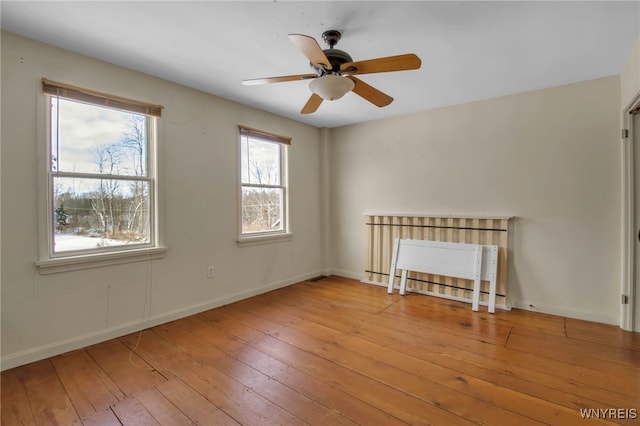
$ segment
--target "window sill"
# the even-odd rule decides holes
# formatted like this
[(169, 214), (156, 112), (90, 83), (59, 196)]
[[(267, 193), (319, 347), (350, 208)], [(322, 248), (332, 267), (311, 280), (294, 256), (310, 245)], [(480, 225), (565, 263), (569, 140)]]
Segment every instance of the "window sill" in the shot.
[(153, 260), (162, 258), (168, 250), (166, 246), (140, 249), (94, 254), (54, 258), (50, 259), (36, 261), (35, 264), (39, 269), (40, 274), (44, 275), (86, 269), (102, 267), (134, 262)]
[(248, 236), (238, 237), (237, 242), (238, 247), (242, 247), (255, 245), (266, 244), (284, 241), (290, 241), (293, 237), (293, 233), (279, 233), (281, 234), (264, 235)]

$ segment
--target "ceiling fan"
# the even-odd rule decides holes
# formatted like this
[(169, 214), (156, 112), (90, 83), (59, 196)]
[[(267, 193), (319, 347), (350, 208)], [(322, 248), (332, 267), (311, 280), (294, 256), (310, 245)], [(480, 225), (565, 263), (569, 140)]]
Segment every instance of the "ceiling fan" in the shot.
[(309, 60), (314, 73), (243, 80), (242, 85), (253, 85), (302, 80), (311, 80), (309, 87), (313, 93), (300, 112), (304, 114), (309, 114), (315, 112), (324, 100), (337, 100), (350, 90), (378, 107), (384, 107), (392, 102), (393, 98), (355, 77), (354, 75), (418, 69), (421, 65), (421, 60), (414, 54), (406, 54), (354, 62), (351, 56), (347, 53), (334, 47), (341, 38), (342, 34), (336, 30), (327, 30), (321, 36), (330, 48), (322, 50), (315, 38), (306, 35), (298, 34), (289, 34), (289, 38), (303, 53)]

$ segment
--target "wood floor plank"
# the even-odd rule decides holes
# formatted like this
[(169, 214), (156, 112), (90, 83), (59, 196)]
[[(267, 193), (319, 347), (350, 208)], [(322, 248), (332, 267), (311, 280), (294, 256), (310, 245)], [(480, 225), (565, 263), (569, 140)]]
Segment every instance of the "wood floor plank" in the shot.
[[(469, 396), (478, 398), (497, 407), (504, 407), (518, 414), (546, 423), (553, 421), (574, 421), (579, 414), (577, 410), (566, 408), (560, 405), (519, 392), (514, 389), (503, 389), (498, 384), (479, 379), (471, 375), (465, 375), (451, 368), (444, 368), (440, 365), (422, 360), (414, 355), (415, 347), (410, 346), (396, 340), (388, 340), (379, 344), (360, 338), (360, 334), (348, 329), (336, 330), (330, 326), (342, 325), (342, 323), (318, 316), (309, 315), (308, 310), (295, 307), (287, 307), (280, 305), (271, 309), (282, 311), (287, 309), (291, 312), (295, 312), (302, 318), (308, 318), (314, 322), (300, 321), (291, 324), (291, 328), (303, 332), (307, 331), (310, 336), (323, 337), (326, 342), (332, 342), (340, 346), (370, 357), (375, 360), (404, 369), (403, 374), (417, 375), (434, 382), (431, 387), (443, 384), (447, 387), (464, 393)], [(267, 315), (271, 314), (263, 305), (262, 312)], [(329, 324), (329, 327), (323, 328), (318, 327), (320, 323)], [(242, 306), (246, 309), (254, 309), (250, 306)]]
[(101, 412), (124, 398), (123, 394), (107, 375), (83, 349), (56, 356), (51, 359), (53, 365), (76, 411), (82, 419), (93, 416), (96, 412)]
[(243, 324), (239, 324), (233, 319), (228, 316), (223, 314), (219, 309), (207, 311), (197, 315), (198, 318), (202, 319), (211, 324), (224, 330), (228, 333), (237, 336), (238, 340), (245, 342), (261, 338), (264, 334), (256, 329)]
[[(594, 385), (615, 393), (621, 392), (621, 388), (612, 382), (612, 375), (608, 372), (590, 368), (547, 357), (543, 357), (523, 351), (518, 351), (492, 345), (485, 345), (473, 340), (467, 340), (462, 343), (456, 341), (450, 342), (450, 347), (444, 349), (453, 356), (460, 359), (466, 357), (467, 353), (478, 354), (496, 361), (501, 365), (515, 366), (534, 371), (559, 376), (570, 382)], [(626, 381), (623, 387), (634, 387), (630, 381)], [(461, 349), (466, 352), (458, 353), (452, 348)]]
[[(367, 289), (358, 289), (357, 286), (361, 284), (356, 281), (330, 278), (322, 281), (305, 283), (305, 287), (296, 287), (295, 289), (285, 288), (285, 290), (295, 290), (304, 289), (306, 294), (318, 295), (323, 294), (345, 299), (355, 303), (362, 302), (367, 305), (375, 306), (378, 312), (386, 306), (394, 303), (399, 300), (398, 293), (393, 294), (389, 294), (385, 292), (380, 292), (381, 287), (376, 288), (372, 286)], [(339, 289), (338, 294), (333, 290)]]
[(2, 373), (0, 393), (1, 398), (0, 423), (3, 425), (36, 425), (35, 419), (31, 410), (29, 402), (29, 397), (19, 373), (22, 369), (12, 369)]
[[(464, 418), (451, 414), (433, 405), (425, 403), (403, 391), (399, 391), (384, 385), (366, 375), (356, 372), (281, 341), (274, 337), (264, 334), (261, 338), (252, 337), (249, 344), (255, 348), (279, 359), (334, 387), (354, 396), (374, 406), (381, 407), (395, 417), (412, 424), (469, 424)], [(250, 333), (242, 328), (252, 328), (237, 321), (217, 322), (220, 327), (227, 325), (234, 325), (226, 332), (237, 333), (241, 336)]]
[(326, 310), (348, 311), (361, 318), (370, 318), (374, 319), (378, 316), (384, 314), (394, 314), (398, 316), (397, 320), (406, 323), (409, 318), (413, 321), (420, 321), (420, 325), (426, 325), (430, 327), (436, 327), (440, 331), (445, 328), (450, 335), (460, 335), (466, 338), (473, 337), (480, 341), (497, 344), (501, 344), (505, 342), (510, 330), (508, 326), (494, 324), (491, 316), (482, 314), (474, 315), (470, 309), (460, 309), (467, 304), (448, 301), (447, 305), (440, 304), (436, 309), (425, 308), (419, 300), (429, 297), (420, 295), (410, 300), (403, 298), (398, 298), (396, 304), (392, 304), (376, 315), (368, 315), (364, 312), (355, 311), (335, 303), (335, 299), (341, 298), (339, 294), (333, 297), (329, 294), (325, 296), (311, 295), (307, 293), (294, 294), (297, 302), (306, 304), (312, 307), (318, 308), (323, 305)]
[[(80, 350), (2, 372), (1, 425), (135, 425), (253, 424), (366, 425), (546, 424), (553, 425), (609, 424), (638, 425), (640, 382), (640, 334), (625, 332), (615, 327), (522, 310), (471, 311), (469, 304), (412, 293), (405, 296), (386, 293), (386, 287), (366, 285), (349, 278), (327, 277), (321, 280), (302, 282)], [(580, 410), (599, 410), (600, 418), (582, 419)], [(609, 413), (626, 411), (636, 418), (618, 418)]]
[[(354, 352), (344, 348), (341, 342), (337, 341), (335, 333), (324, 334), (324, 339), (314, 336), (322, 336), (323, 330), (318, 330), (319, 326), (309, 323), (305, 324), (299, 323), (295, 329), (282, 330), (273, 335), (278, 339), (322, 357), (353, 371), (361, 372), (376, 381), (395, 389), (403, 391), (427, 403), (456, 415), (478, 423), (489, 423), (494, 419), (500, 419), (506, 423), (523, 425), (540, 423), (528, 417), (519, 415), (506, 409), (490, 404), (484, 404), (482, 411), (476, 408), (482, 403), (474, 398), (450, 388), (444, 385), (398, 368), (394, 366), (363, 355), (359, 352), (365, 349), (363, 340), (358, 341), (352, 340)], [(382, 348), (377, 345), (371, 353)], [(399, 359), (399, 363), (407, 360)]]
[(534, 353), (548, 358), (562, 360), (569, 363), (607, 371), (617, 375), (618, 370), (623, 370), (629, 366), (640, 369), (640, 352), (631, 349), (612, 346), (600, 343), (567, 338), (541, 333), (534, 333), (521, 327), (514, 329), (510, 336), (508, 347), (514, 349), (522, 350), (529, 353)]
[(197, 316), (188, 318), (184, 321), (176, 322), (156, 327), (153, 331), (159, 336), (169, 341), (195, 361), (200, 364), (205, 365), (215, 365), (222, 359), (228, 355), (219, 348), (220, 342), (223, 342), (225, 346), (231, 348), (243, 347), (247, 344), (243, 341), (227, 334)]
[[(292, 323), (298, 320), (297, 318), (283, 313), (276, 313), (273, 317), (269, 317), (262, 315), (255, 315), (256, 313), (240, 309), (245, 301), (241, 301), (230, 305), (223, 306), (215, 310), (215, 314), (221, 314), (225, 315), (229, 311), (233, 312), (236, 318), (241, 314), (243, 323), (251, 326), (265, 333), (270, 333), (275, 332), (290, 325)], [(224, 317), (218, 317), (218, 320), (224, 320)], [(213, 318), (210, 314), (208, 318), (212, 319)]]
[(342, 416), (362, 425), (381, 425), (398, 426), (408, 424), (394, 417), (380, 409), (363, 401), (357, 397), (334, 387), (317, 378), (302, 371), (298, 366), (284, 362), (254, 348), (248, 346), (241, 349), (237, 349), (233, 355), (239, 360), (308, 397), (336, 411)]
[(369, 404), (380, 408), (397, 418), (411, 424), (470, 424), (470, 421), (441, 409), (435, 404), (429, 404), (410, 394), (385, 385), (368, 376), (363, 372), (355, 372), (347, 368), (290, 345), (270, 336), (265, 336), (265, 338), (252, 342), (251, 345), (285, 362), (289, 363), (323, 381), (329, 385), (351, 395), (356, 396), (363, 401)]
[(116, 404), (113, 405), (112, 409), (120, 422), (124, 425), (159, 426), (160, 424), (134, 396), (129, 398), (126, 398)]
[[(250, 344), (259, 350), (279, 359), (284, 356), (282, 361), (301, 370), (326, 383), (332, 387), (337, 388), (348, 394), (355, 396), (372, 406), (381, 407), (392, 415), (411, 424), (468, 424), (469, 422), (461, 417), (453, 415), (430, 404), (425, 403), (406, 393), (386, 386), (368, 377), (355, 373), (350, 370), (318, 357), (313, 357), (309, 352), (295, 348), (264, 333), (260, 339), (256, 339), (255, 334), (259, 331), (235, 319), (230, 318), (224, 321), (217, 321), (216, 325), (228, 332), (240, 336), (251, 335)], [(366, 390), (374, 390), (369, 394)]]
[(92, 358), (126, 396), (133, 396), (137, 392), (143, 391), (151, 387), (166, 381), (166, 378), (152, 368), (145, 360), (141, 358), (123, 343), (117, 339), (88, 347), (86, 350)]
[(140, 335), (130, 335), (119, 339), (131, 350), (135, 350), (136, 355), (142, 358), (152, 368), (164, 377), (170, 378), (179, 376), (197, 365), (196, 361), (185, 354), (166, 340), (162, 338), (151, 329)]
[[(303, 396), (335, 411), (346, 418), (363, 425), (376, 424), (394, 425), (402, 423), (380, 410), (359, 400), (350, 395), (335, 389), (323, 382), (298, 370), (293, 366), (282, 362), (255, 349), (231, 334), (227, 333), (216, 324), (205, 322), (201, 320), (202, 324), (186, 328), (181, 328), (174, 333), (162, 335), (167, 339), (183, 343), (180, 347), (198, 357), (198, 354), (190, 351), (194, 347), (189, 344), (189, 349), (186, 343), (194, 340), (188, 335), (193, 332), (198, 344), (206, 344), (209, 351), (218, 353), (214, 365), (224, 365), (232, 359), (242, 363), (268, 377), (294, 390)], [(224, 354), (227, 359), (223, 359), (219, 354)], [(239, 367), (235, 364), (234, 371)]]
[(355, 422), (351, 421), (334, 411), (301, 393), (283, 384), (277, 380), (230, 356), (220, 359), (215, 367), (222, 371), (233, 371), (235, 379), (239, 381), (242, 385), (287, 411), (303, 421), (311, 425), (318, 425), (335, 424), (356, 426)]
[[(406, 350), (426, 360), (448, 368), (454, 368), (479, 378), (531, 396), (568, 407), (572, 410), (597, 406), (616, 407), (616, 401), (624, 406), (633, 406), (634, 398), (614, 392), (601, 389), (571, 380), (565, 380), (560, 376), (526, 368), (527, 363), (519, 367), (506, 357), (499, 358), (500, 363), (496, 365), (496, 354), (473, 353), (468, 351), (468, 343), (459, 344), (460, 338), (443, 340), (439, 338), (442, 333), (436, 329), (435, 334), (424, 327), (412, 327), (394, 317), (390, 320), (378, 321), (374, 318), (355, 318), (359, 315), (352, 311), (334, 307), (328, 316), (324, 306), (317, 310), (311, 305), (297, 300), (289, 305), (289, 298), (279, 298), (277, 309), (296, 308), (303, 312), (302, 317), (308, 317), (316, 312), (315, 321), (330, 326), (345, 333), (354, 333), (359, 336), (366, 336), (372, 341), (395, 347), (409, 345)], [(261, 298), (259, 302), (255, 298), (253, 303), (277, 303), (270, 299)], [(399, 327), (405, 330), (401, 333), (396, 332)]]
[(162, 425), (185, 426), (197, 424), (191, 420), (165, 397), (158, 389), (154, 388), (136, 394), (135, 398), (139, 401), (152, 416), (156, 420)]
[(199, 393), (179, 379), (172, 379), (157, 386), (157, 388), (171, 403), (190, 418), (190, 420), (197, 424), (204, 425), (236, 426), (240, 424), (221, 410)]
[(36, 425), (58, 425), (62, 426), (71, 425), (80, 425), (81, 421), (61, 383), (49, 359), (29, 364), (18, 370), (19, 379), (23, 382), (25, 391), (27, 394), (32, 414)]
[[(338, 318), (347, 322), (350, 318), (358, 318), (367, 324), (365, 328), (378, 324), (391, 327), (394, 333), (398, 330), (403, 330), (406, 334), (421, 337), (424, 341), (432, 343), (431, 350), (447, 352), (453, 359), (464, 361), (469, 353), (477, 360), (477, 354), (498, 361), (502, 364), (514, 365), (520, 367), (522, 372), (529, 369), (537, 372), (565, 378), (568, 384), (576, 383), (579, 388), (579, 383), (592, 384), (615, 394), (623, 392), (615, 381), (615, 375), (605, 372), (570, 364), (550, 358), (535, 356), (523, 351), (511, 351), (489, 344), (493, 341), (485, 336), (461, 333), (447, 328), (447, 333), (442, 333), (442, 327), (431, 322), (420, 323), (420, 327), (414, 327), (386, 311), (374, 317), (367, 316), (335, 306), (323, 308), (331, 311), (330, 315), (323, 313), (326, 318)], [(632, 392), (637, 386), (633, 383), (635, 376), (625, 382), (625, 387)], [(310, 302), (305, 303), (298, 300), (296, 304), (311, 310), (315, 309)]]
[(116, 415), (111, 408), (98, 411), (89, 416), (82, 419), (83, 426), (122, 426), (122, 424)]
[(623, 330), (618, 327), (613, 325), (577, 320), (569, 318), (565, 318), (565, 326), (566, 336), (571, 339), (593, 342), (636, 351), (640, 351), (640, 333), (635, 333)]
[(262, 424), (279, 425), (304, 425), (303, 421), (257, 393), (251, 388), (247, 387), (216, 369), (210, 366), (200, 366), (186, 373), (182, 378), (186, 382), (193, 388), (231, 417), (238, 422), (245, 425), (258, 425)]
[(321, 284), (315, 283), (313, 284), (307, 284), (308, 288), (307, 291), (310, 291), (314, 295), (327, 295), (334, 298), (334, 303), (338, 306), (344, 307), (373, 314), (379, 312), (395, 302), (393, 299), (389, 299), (372, 302), (366, 298), (354, 296), (342, 293), (336, 294), (332, 294), (333, 291), (323, 288)]
[(513, 327), (522, 327), (533, 330), (555, 335), (562, 336), (566, 336), (565, 322), (565, 318), (563, 317), (518, 309), (515, 308), (509, 311), (501, 310), (496, 310), (496, 320)]

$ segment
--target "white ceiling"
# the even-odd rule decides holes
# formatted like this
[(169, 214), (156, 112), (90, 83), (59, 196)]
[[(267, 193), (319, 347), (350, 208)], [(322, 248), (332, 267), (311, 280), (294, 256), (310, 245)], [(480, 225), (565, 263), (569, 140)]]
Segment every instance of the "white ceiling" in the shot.
[[(640, 3), (635, 1), (619, 2), (466, 2), (398, 1), (354, 2), (286, 2), (266, 1), (254, 2), (180, 1), (105, 2), (7, 1), (0, 2), (2, 29), (152, 75), (319, 127), (332, 127), (612, 75), (620, 72), (640, 32)], [(351, 92), (338, 101), (325, 101), (314, 115), (300, 115), (300, 110), (310, 95), (307, 82), (299, 81), (260, 86), (242, 86), (242, 79), (307, 73), (311, 72), (307, 58), (288, 40), (287, 33), (299, 33), (312, 36), (325, 48), (320, 34), (329, 28), (343, 31), (343, 37), (336, 47), (349, 53), (355, 61), (413, 52), (423, 60), (419, 70), (359, 76), (362, 80), (395, 98), (389, 106), (379, 109)]]

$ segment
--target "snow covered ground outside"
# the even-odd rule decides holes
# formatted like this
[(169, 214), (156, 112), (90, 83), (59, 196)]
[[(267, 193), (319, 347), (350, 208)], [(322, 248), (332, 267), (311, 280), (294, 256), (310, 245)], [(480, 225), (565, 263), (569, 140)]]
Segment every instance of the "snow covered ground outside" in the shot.
[(55, 251), (57, 252), (93, 249), (104, 247), (126, 245), (135, 244), (137, 243), (124, 240), (118, 240), (96, 237), (92, 237), (69, 234), (55, 234)]

